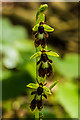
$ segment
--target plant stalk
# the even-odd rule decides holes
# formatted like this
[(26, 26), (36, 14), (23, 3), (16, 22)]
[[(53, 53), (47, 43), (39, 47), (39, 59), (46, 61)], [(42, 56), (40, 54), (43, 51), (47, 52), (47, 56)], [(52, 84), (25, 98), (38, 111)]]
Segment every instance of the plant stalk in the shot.
[[(39, 111), (37, 107), (36, 106), (35, 113), (35, 120), (39, 120)], [(36, 79), (38, 79), (38, 65), (37, 67), (38, 58), (36, 58)], [(38, 49), (36, 47), (36, 52), (38, 52)]]
[(37, 107), (36, 106), (35, 113), (35, 120), (39, 120), (39, 111)]
[[(36, 77), (38, 80), (38, 67), (37, 66), (38, 58), (36, 56)], [(36, 52), (38, 52), (38, 49), (36, 47)]]

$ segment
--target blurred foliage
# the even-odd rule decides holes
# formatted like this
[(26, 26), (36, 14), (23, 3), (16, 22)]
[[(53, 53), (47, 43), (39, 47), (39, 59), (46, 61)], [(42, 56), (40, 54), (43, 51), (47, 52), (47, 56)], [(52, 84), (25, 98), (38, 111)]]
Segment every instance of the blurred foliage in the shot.
[(58, 89), (57, 93), (58, 99), (61, 105), (65, 107), (64, 108), (69, 114), (72, 118), (77, 118), (78, 116), (78, 90), (77, 86), (72, 83), (67, 82), (65, 83), (62, 84), (62, 83), (58, 85)]
[(7, 20), (9, 19), (3, 19), (2, 25), (3, 29), (2, 28), (3, 36), (3, 42), (2, 40), (3, 48), (3, 54), (4, 60), (3, 58), (3, 63), (6, 67), (11, 69), (16, 67), (20, 62), (21, 65), (21, 61), (25, 59), (22, 57), (25, 57), (26, 62), (27, 60), (28, 55), (26, 58), (24, 55), (25, 54), (31, 51), (30, 50), (33, 48), (33, 52), (34, 50), (34, 49), (31, 44), (31, 41), (28, 40), (28, 35), (26, 33), (26, 29), (25, 31), (24, 27), (20, 26), (16, 27), (17, 26), (13, 27), (10, 22), (10, 21)]
[[(30, 94), (31, 91), (27, 88), (26, 89), (26, 84), (30, 83), (31, 82), (35, 82), (36, 74), (35, 61), (34, 59), (30, 60), (31, 54), (32, 56), (35, 52), (33, 41), (29, 39), (27, 30), (24, 27), (16, 25), (14, 27), (11, 23), (8, 18), (3, 18), (2, 27), (3, 29), (2, 40), (3, 38), (2, 43), (3, 47), (2, 48), (2, 81), (3, 85), (2, 87), (3, 93), (2, 98), (3, 96), (3, 117), (17, 117), (21, 118), (21, 117), (25, 118), (32, 117), (34, 113), (31, 112), (29, 108), (30, 99), (28, 98)], [(47, 101), (48, 102), (44, 101), (45, 105), (41, 113), (39, 114), (43, 114), (45, 118), (71, 118), (77, 118), (78, 116), (78, 87), (77, 83), (78, 75), (78, 55), (76, 54), (67, 54), (63, 57), (65, 58), (58, 58), (52, 57), (50, 56), (53, 61), (53, 68), (55, 72), (54, 79), (59, 81), (53, 91), (52, 96), (49, 95)], [(49, 46), (50, 49), (55, 52), (55, 50)], [(1, 45), (1, 36), (0, 38), (0, 47)], [(48, 82), (52, 82), (55, 80), (52, 80)], [(0, 49), (1, 51), (1, 46)]]
[[(3, 37), (2, 43), (3, 47), (2, 48), (2, 59), (3, 71), (2, 75), (3, 79), (3, 100), (4, 98), (6, 99), (10, 97), (14, 97), (20, 93), (22, 89), (23, 90), (24, 90), (23, 87), (25, 88), (26, 82), (28, 83), (32, 76), (29, 75), (28, 70), (26, 67), (26, 66), (30, 66), (31, 65), (31, 61), (30, 63), (29, 59), (33, 52), (35, 52), (34, 48), (32, 44), (33, 44), (33, 42), (29, 40), (28, 39), (27, 31), (21, 26), (17, 26), (17, 27), (12, 25), (8, 19), (3, 19), (2, 25), (3, 29), (3, 35), (2, 39)], [(33, 69), (33, 74), (35, 75), (34, 71)], [(11, 92), (10, 90), (9, 88), (11, 88)], [(32, 48), (32, 52), (31, 50)], [(28, 72), (26, 72), (27, 70)], [(18, 87), (18, 91), (17, 89)], [(8, 92), (8, 96), (7, 94)]]
[(53, 63), (56, 67), (56, 68), (60, 74), (61, 74), (65, 77), (69, 79), (72, 78), (70, 79), (77, 78), (78, 78), (78, 54), (72, 54), (74, 53), (70, 54), (66, 54), (64, 58), (63, 59), (61, 58), (53, 58), (52, 56), (53, 62)]

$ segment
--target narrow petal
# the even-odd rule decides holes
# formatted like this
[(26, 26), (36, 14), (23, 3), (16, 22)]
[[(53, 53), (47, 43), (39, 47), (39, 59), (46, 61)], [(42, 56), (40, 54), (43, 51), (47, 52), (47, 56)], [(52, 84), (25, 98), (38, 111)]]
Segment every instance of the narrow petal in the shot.
[(32, 33), (33, 35), (37, 34), (37, 31), (33, 31)]
[(35, 94), (36, 92), (37, 91), (33, 91), (32, 93), (31, 91), (31, 95)]
[(41, 62), (41, 58), (37, 63), (37, 65)]
[(48, 58), (48, 61), (51, 63), (53, 63), (53, 61)]

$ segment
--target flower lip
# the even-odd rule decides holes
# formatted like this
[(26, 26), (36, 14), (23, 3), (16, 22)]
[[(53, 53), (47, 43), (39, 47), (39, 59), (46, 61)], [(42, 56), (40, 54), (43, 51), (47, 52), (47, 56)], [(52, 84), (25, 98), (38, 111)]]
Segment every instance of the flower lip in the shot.
[(50, 60), (45, 52), (45, 49), (44, 52), (42, 51), (41, 57), (39, 61), (38, 60), (37, 64), (41, 63), (39, 67), (38, 73), (39, 71), (39, 76), (44, 78), (46, 74), (47, 77), (49, 77), (53, 74), (52, 65), (51, 67), (52, 60)]
[(50, 77), (53, 73), (52, 67), (50, 63), (48, 63), (48, 68), (45, 67), (44, 69), (42, 65), (43, 65), (41, 62), (41, 64), (38, 71), (39, 71), (39, 76), (44, 78), (46, 74), (47, 77)]
[(42, 100), (37, 100), (37, 106), (39, 111), (41, 111), (43, 107), (42, 102)]
[(32, 111), (36, 108), (37, 102), (35, 98), (31, 101), (30, 107)]

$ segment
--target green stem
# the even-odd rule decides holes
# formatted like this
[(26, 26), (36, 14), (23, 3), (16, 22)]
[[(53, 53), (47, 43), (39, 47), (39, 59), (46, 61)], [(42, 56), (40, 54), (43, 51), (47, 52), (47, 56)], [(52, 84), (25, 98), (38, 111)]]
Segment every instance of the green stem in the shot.
[[(38, 80), (38, 68), (37, 63), (38, 61), (38, 57), (36, 57), (36, 77)], [(39, 52), (41, 49), (40, 45), (37, 49), (36, 47), (36, 52)]]
[[(39, 120), (39, 111), (37, 107), (35, 109), (35, 120)], [(38, 80), (38, 65), (37, 67), (38, 58), (36, 58), (36, 77)], [(36, 49), (36, 53), (38, 51), (37, 47)]]
[[(36, 77), (38, 80), (38, 65), (37, 67), (38, 58), (36, 58)], [(36, 47), (36, 52), (38, 52), (38, 49)]]
[(39, 120), (39, 111), (37, 107), (36, 106), (35, 113), (35, 120)]

